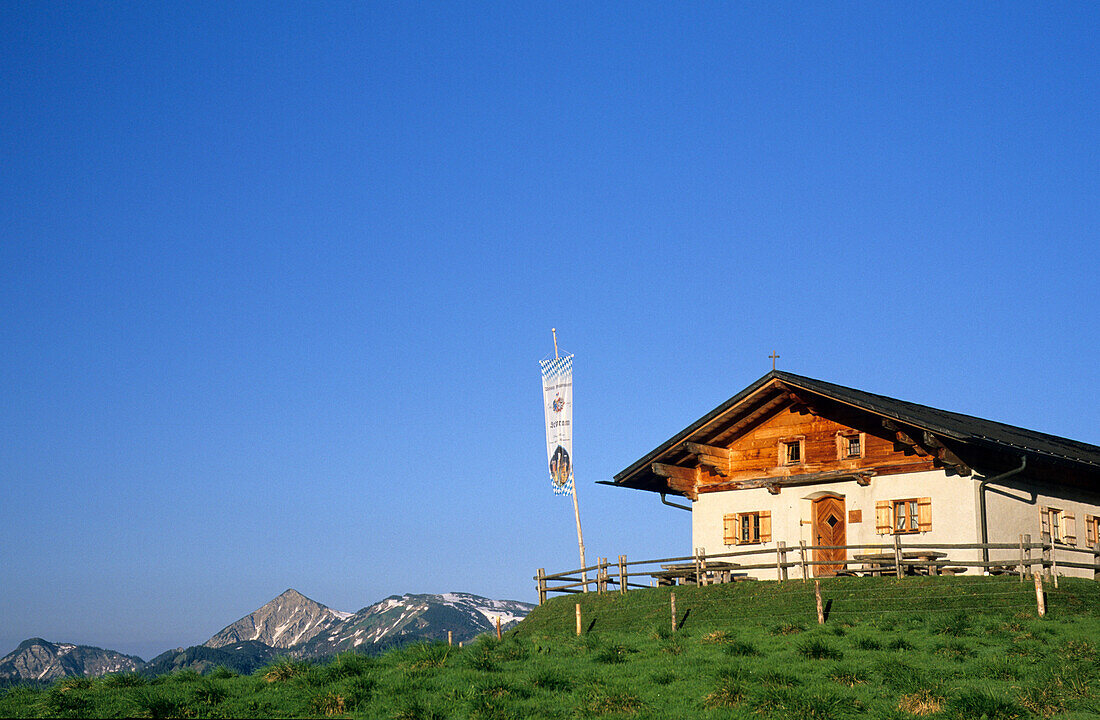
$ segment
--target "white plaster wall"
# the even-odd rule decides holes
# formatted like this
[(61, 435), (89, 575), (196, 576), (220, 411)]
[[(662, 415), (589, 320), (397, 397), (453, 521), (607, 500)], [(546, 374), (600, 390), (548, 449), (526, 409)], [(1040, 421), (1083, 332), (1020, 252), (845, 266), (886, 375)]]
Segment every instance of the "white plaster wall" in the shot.
[[(702, 547), (707, 554), (764, 548), (773, 550), (780, 539), (796, 549), (788, 555), (788, 561), (798, 561), (797, 546), (801, 540), (812, 546), (812, 499), (824, 491), (844, 495), (846, 510), (862, 510), (862, 522), (846, 524), (846, 544), (893, 544), (893, 536), (876, 534), (875, 501), (927, 497), (931, 498), (932, 528), (929, 532), (901, 535), (902, 548), (908, 543), (977, 543), (979, 532), (976, 481), (937, 470), (872, 478), (869, 486), (861, 486), (854, 480), (782, 488), (780, 494), (772, 495), (764, 488), (707, 493), (702, 493), (693, 505), (693, 548)], [(771, 510), (772, 518), (772, 542), (746, 545), (725, 545), (723, 535), (723, 516), (732, 513)], [(981, 560), (981, 551), (961, 551), (949, 551), (949, 560)], [(744, 564), (775, 561), (774, 551), (771, 555), (730, 560)], [(759, 579), (776, 579), (776, 570), (746, 571)], [(801, 577), (800, 567), (789, 569), (789, 577)], [(969, 568), (967, 574), (978, 574), (977, 569)]]
[[(1065, 488), (1052, 488), (1047, 485), (1038, 485), (1026, 479), (1010, 478), (1006, 484), (990, 484), (986, 490), (986, 499), (989, 543), (1018, 543), (1022, 534), (1030, 534), (1032, 542), (1049, 541), (1041, 535), (1040, 507), (1053, 507), (1075, 515), (1076, 548), (1087, 548), (1085, 517), (1100, 516), (1100, 494)], [(1054, 559), (1056, 563), (1069, 561), (1087, 563), (1092, 561), (1089, 555), (1064, 548), (1054, 548)], [(1019, 550), (990, 550), (990, 559), (1015, 563), (1020, 556)], [(1059, 575), (1093, 578), (1094, 570), (1062, 567), (1056, 569)], [(1042, 553), (1036, 549), (1031, 556), (1038, 558)]]

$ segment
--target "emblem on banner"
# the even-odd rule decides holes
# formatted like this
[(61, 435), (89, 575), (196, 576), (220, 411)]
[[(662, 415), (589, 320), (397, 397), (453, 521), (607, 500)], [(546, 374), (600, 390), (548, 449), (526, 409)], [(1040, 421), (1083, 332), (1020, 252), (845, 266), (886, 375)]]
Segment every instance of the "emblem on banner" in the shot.
[(567, 490), (569, 481), (571, 476), (571, 466), (568, 452), (561, 446), (559, 445), (554, 452), (550, 462), (550, 473), (555, 490)]

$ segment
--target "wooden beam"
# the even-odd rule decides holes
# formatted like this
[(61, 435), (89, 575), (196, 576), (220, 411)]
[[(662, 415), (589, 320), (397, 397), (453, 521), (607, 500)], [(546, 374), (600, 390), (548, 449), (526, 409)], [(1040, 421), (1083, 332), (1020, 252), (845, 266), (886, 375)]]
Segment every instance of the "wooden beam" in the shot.
[(691, 499), (697, 499), (697, 485), (699, 478), (699, 468), (688, 468), (660, 463), (653, 463), (651, 467), (654, 474), (667, 479), (668, 487), (676, 491), (683, 493)]
[(928, 457), (930, 453), (915, 440), (902, 430), (897, 424), (892, 421), (887, 419), (883, 419), (882, 424), (886, 429), (894, 433), (896, 444), (908, 447), (920, 457)]
[(691, 442), (684, 442), (682, 445), (685, 451), (694, 455), (710, 455), (718, 458), (731, 459), (733, 454), (731, 450), (719, 447)]
[(699, 472), (697, 468), (689, 468), (661, 463), (653, 463), (651, 467), (653, 473), (658, 476), (682, 480), (693, 481), (698, 480)]
[(938, 437), (925, 430), (923, 434), (925, 443), (933, 448), (935, 457), (944, 465), (952, 467), (960, 476), (967, 476), (971, 474), (971, 469), (956, 455), (941, 442)]
[(711, 475), (717, 475), (723, 477), (729, 477), (731, 451), (723, 448), (689, 442), (681, 444), (684, 450), (693, 455), (699, 463), (707, 468)]
[(758, 478), (750, 480), (730, 481), (703, 485), (699, 487), (699, 492), (703, 493), (719, 491), (767, 488), (771, 494), (778, 494), (780, 489), (784, 486), (804, 485), (839, 480), (854, 479), (861, 485), (869, 484), (871, 478), (876, 474), (874, 470), (860, 470), (856, 471), (835, 471), (776, 477)]

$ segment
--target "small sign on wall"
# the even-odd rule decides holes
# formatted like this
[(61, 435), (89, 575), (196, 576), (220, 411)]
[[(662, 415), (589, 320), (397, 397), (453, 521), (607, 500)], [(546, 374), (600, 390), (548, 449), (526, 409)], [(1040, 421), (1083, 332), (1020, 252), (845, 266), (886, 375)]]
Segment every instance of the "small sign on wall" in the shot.
[(855, 509), (853, 510), (849, 510), (848, 515), (848, 520), (849, 524), (856, 523), (860, 523), (862, 520), (862, 511), (859, 509)]

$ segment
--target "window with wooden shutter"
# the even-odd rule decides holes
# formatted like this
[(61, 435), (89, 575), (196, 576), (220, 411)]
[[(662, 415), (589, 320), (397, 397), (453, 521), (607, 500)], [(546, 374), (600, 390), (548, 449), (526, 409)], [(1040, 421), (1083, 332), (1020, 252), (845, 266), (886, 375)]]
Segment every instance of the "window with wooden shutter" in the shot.
[(881, 535), (884, 534), (891, 534), (893, 526), (893, 504), (889, 501), (878, 501), (875, 506), (876, 514), (876, 533)]
[(1076, 545), (1075, 516), (1070, 513), (1063, 513), (1063, 541), (1067, 544), (1072, 545)]
[(723, 515), (724, 527), (723, 531), (725, 545), (731, 545), (752, 544), (771, 541), (771, 515), (770, 510)]
[(1050, 509), (1046, 507), (1040, 507), (1041, 533), (1049, 537), (1050, 531), (1050, 522), (1049, 517)]
[(1086, 516), (1085, 525), (1086, 523), (1086, 542), (1089, 547), (1096, 547), (1098, 540), (1098, 536), (1100, 536), (1100, 517), (1094, 516)]
[(759, 513), (760, 517), (760, 523), (759, 542), (765, 543), (771, 541), (771, 515), (770, 511), (763, 511)]
[(918, 499), (918, 526), (919, 532), (926, 532), (930, 531), (932, 526), (931, 505), (931, 500), (928, 496)]
[(723, 516), (724, 530), (724, 543), (727, 545), (737, 545), (738, 529), (737, 515), (733, 514), (728, 514)]

